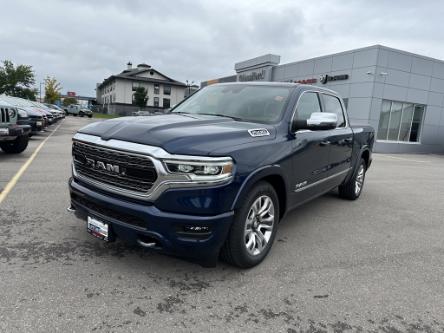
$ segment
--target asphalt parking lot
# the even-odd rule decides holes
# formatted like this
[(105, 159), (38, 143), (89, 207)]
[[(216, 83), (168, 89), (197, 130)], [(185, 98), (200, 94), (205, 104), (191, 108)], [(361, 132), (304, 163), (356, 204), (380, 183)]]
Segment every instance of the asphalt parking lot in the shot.
[[(361, 198), (355, 202), (341, 200), (332, 192), (292, 212), (282, 221), (272, 252), (262, 264), (250, 270), (241, 270), (221, 263), (215, 268), (204, 268), (189, 262), (126, 246), (120, 242), (105, 244), (87, 234), (85, 224), (66, 211), (69, 201), (67, 183), (70, 173), (70, 139), (77, 129), (95, 119), (67, 117), (51, 136), (0, 207), (0, 332), (109, 331), (117, 332), (150, 331), (208, 332), (212, 331), (322, 332), (327, 331), (444, 332), (444, 156), (428, 155), (375, 155)], [(20, 156), (7, 156), (0, 152), (0, 190), (5, 186), (45, 137), (50, 133), (32, 138), (28, 150)]]

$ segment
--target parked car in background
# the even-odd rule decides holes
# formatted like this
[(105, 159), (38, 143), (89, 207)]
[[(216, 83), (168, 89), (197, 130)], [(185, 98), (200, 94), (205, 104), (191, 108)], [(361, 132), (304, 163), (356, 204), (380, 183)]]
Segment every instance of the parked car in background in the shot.
[(49, 122), (51, 124), (55, 123), (60, 119), (57, 113), (53, 112), (54, 110), (51, 109), (42, 103), (41, 103), (34, 101), (30, 101), (31, 104), (36, 108), (37, 108), (46, 114)]
[(65, 118), (65, 111), (63, 109), (56, 105), (52, 104), (44, 103), (47, 107), (51, 109), (56, 111), (60, 118)]
[(259, 264), (268, 254), (275, 238), (279, 222), (288, 211), (333, 189), (338, 189), (340, 197), (352, 200), (359, 198), (362, 192), (366, 171), (371, 165), (374, 140), (374, 129), (368, 126), (350, 126), (344, 103), (334, 91), (320, 87), (290, 83), (248, 83), (216, 84), (203, 88), (179, 104), (168, 114), (143, 118), (127, 117), (92, 123), (79, 130), (73, 139), (73, 175), (69, 182), (71, 197), (71, 210), (86, 223), (88, 232), (101, 240), (112, 241), (117, 237), (146, 248), (199, 260), (204, 265), (213, 266), (220, 256), (229, 263), (245, 268)]
[[(41, 130), (44, 130), (50, 123), (48, 116), (48, 112), (45, 111), (40, 108), (36, 107), (31, 101), (16, 97), (9, 96), (2, 94), (4, 95), (0, 95), (0, 99), (2, 99), (12, 105), (16, 107), (19, 107), (23, 109), (29, 113), (30, 117), (36, 117), (36, 121), (40, 123), (40, 119), (37, 119), (39, 114), (43, 119), (41, 127), (42, 127)], [(37, 113), (38, 115), (35, 114)]]
[(29, 139), (30, 125), (21, 125), (17, 124), (18, 120), (18, 112), (16, 108), (12, 106), (8, 103), (0, 103), (0, 148), (6, 153), (10, 154), (21, 153), (27, 148)]
[(72, 104), (68, 106), (65, 108), (67, 114), (71, 114), (75, 116), (81, 116), (79, 117), (87, 116), (90, 118), (92, 118), (92, 111), (89, 109), (78, 104)]

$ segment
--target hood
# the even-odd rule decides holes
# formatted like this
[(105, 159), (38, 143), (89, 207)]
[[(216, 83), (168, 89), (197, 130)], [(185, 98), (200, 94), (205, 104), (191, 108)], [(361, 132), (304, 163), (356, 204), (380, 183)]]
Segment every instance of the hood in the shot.
[[(199, 155), (209, 155), (214, 151), (222, 148), (235, 146), (263, 140), (271, 140), (276, 136), (275, 126), (231, 120), (230, 118), (216, 116), (181, 114), (166, 114), (142, 117), (129, 117), (119, 118), (93, 123), (79, 130), (80, 133), (98, 136), (105, 140), (114, 139), (161, 147), (172, 154)], [(269, 135), (253, 137), (248, 130), (261, 128), (268, 130)]]

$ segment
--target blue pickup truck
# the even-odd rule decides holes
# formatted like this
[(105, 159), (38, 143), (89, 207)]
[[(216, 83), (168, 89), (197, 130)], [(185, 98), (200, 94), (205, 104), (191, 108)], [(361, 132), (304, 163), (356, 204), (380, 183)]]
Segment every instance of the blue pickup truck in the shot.
[(279, 223), (288, 211), (335, 188), (339, 188), (339, 197), (356, 200), (362, 192), (366, 170), (371, 166), (374, 128), (350, 126), (343, 100), (333, 91), (319, 87), (290, 83), (250, 83), (214, 84), (201, 90), (179, 104), (167, 114), (143, 117), (127, 117), (92, 123), (78, 131), (73, 138), (72, 153), (72, 177), (69, 181), (71, 200), (70, 210), (87, 223), (87, 232), (107, 242), (119, 238), (129, 243), (170, 254), (195, 260), (204, 266), (215, 266), (219, 257), (231, 264), (244, 268), (255, 266), (266, 257), (272, 246)]

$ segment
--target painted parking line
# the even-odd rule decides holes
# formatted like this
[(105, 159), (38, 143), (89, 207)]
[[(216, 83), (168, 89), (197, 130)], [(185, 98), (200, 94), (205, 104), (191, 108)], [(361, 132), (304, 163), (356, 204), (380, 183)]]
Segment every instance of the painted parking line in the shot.
[(429, 161), (406, 158), (395, 156), (382, 154), (378, 154), (377, 156), (378, 158), (382, 157), (394, 159), (398, 160), (414, 162), (421, 163), (429, 163)]
[(4, 189), (0, 194), (0, 204), (5, 200), (8, 195), (12, 190), (23, 174), (27, 169), (35, 158), (44, 145), (48, 140), (59, 128), (62, 125), (63, 121), (63, 119), (60, 124), (40, 143), (32, 154), (27, 160), (20, 168), (7, 184)]

